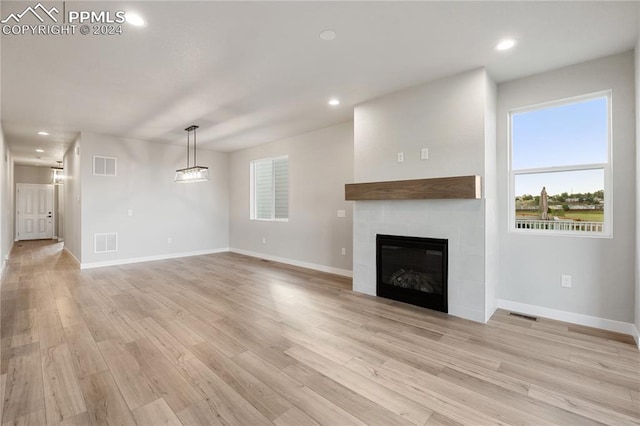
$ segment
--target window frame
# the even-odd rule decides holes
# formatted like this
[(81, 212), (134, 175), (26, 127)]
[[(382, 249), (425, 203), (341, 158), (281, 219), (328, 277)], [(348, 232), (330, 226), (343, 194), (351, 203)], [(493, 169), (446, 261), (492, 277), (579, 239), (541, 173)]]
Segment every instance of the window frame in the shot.
[[(508, 209), (508, 232), (521, 235), (580, 237), (595, 238), (613, 238), (613, 172), (612, 99), (612, 90), (606, 90), (550, 101), (527, 106), (510, 109), (507, 116), (508, 150), (507, 160), (508, 180), (507, 189)], [(513, 116), (517, 114), (577, 103), (601, 98), (605, 98), (607, 103), (607, 163), (598, 163), (545, 167), (513, 170)], [(517, 175), (526, 175), (559, 172), (582, 171), (589, 170), (603, 170), (604, 180), (604, 219), (602, 232), (523, 229), (516, 228), (515, 193), (515, 179)]]
[[(290, 186), (290, 182), (289, 178), (290, 174), (289, 165), (289, 155), (283, 155), (268, 157), (252, 160), (250, 162), (250, 192), (249, 196), (250, 200), (250, 220), (254, 221), (275, 222), (288, 222), (290, 215), (290, 194), (289, 190)], [(258, 218), (256, 210), (255, 187), (255, 164), (259, 162), (270, 161), (273, 165), (276, 160), (281, 160), (286, 158), (287, 162), (287, 218), (275, 218), (275, 175), (272, 175), (273, 203), (273, 207), (271, 213), (271, 218)]]

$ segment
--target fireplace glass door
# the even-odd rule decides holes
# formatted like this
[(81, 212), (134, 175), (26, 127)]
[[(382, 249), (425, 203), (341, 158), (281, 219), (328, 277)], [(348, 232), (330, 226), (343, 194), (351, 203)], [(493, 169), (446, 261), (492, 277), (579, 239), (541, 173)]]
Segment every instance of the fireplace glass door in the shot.
[(380, 296), (444, 312), (448, 312), (447, 301), (447, 239), (442, 239), (377, 235), (377, 295)]

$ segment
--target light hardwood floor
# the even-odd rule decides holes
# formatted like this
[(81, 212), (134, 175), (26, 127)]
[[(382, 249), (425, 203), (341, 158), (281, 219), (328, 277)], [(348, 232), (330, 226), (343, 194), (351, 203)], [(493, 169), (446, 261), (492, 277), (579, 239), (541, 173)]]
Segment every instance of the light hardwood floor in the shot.
[(573, 425), (608, 424), (640, 424), (640, 354), (629, 337), (548, 320), (533, 322), (498, 311), (486, 326), (408, 305), (352, 293), (348, 279), (228, 253), (80, 271), (58, 244), (40, 241), (19, 243), (14, 249), (1, 288), (1, 336), (0, 415), (3, 424), (50, 425), (118, 424), (161, 425), (263, 425), (361, 425), (550, 424)]

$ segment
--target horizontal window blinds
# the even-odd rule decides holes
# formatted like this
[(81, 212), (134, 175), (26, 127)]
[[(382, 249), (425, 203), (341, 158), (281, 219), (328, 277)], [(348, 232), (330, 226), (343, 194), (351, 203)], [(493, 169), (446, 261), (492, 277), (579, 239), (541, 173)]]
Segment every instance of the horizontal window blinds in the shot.
[(271, 219), (274, 204), (273, 175), (273, 163), (269, 160), (263, 160), (254, 162), (255, 184), (255, 215), (256, 219)]
[(279, 159), (275, 159), (273, 163), (274, 175), (274, 215), (275, 219), (288, 219), (288, 189), (289, 185), (288, 172), (288, 158), (281, 158)]
[(265, 220), (284, 220), (288, 219), (289, 198), (289, 180), (288, 157), (280, 157), (273, 159), (268, 159), (256, 160), (252, 162), (253, 172), (253, 206), (252, 219)]

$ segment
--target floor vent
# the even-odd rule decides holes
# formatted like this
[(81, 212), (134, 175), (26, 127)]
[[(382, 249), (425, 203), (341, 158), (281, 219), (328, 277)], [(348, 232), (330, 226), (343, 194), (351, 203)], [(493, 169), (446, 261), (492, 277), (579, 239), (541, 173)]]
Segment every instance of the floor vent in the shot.
[(526, 319), (532, 321), (537, 321), (537, 317), (527, 315), (519, 313), (511, 312), (509, 314), (510, 316), (514, 316)]

